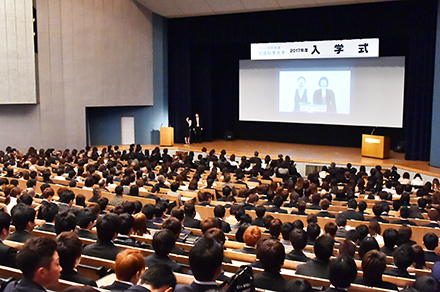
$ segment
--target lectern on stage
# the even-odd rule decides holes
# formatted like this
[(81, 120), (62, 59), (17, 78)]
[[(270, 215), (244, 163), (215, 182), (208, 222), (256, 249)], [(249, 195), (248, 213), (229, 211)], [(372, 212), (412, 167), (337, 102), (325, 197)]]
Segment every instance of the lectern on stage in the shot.
[(161, 127), (160, 130), (160, 146), (173, 146), (174, 142), (174, 128), (172, 127)]
[(389, 137), (375, 135), (371, 135), (363, 134), (362, 137), (362, 156), (384, 159), (389, 157), (390, 145), (390, 141)]

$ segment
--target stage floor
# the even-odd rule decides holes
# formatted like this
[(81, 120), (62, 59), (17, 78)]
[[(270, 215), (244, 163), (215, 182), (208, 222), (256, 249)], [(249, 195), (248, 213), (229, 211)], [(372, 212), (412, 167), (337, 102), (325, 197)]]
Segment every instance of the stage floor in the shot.
[[(339, 164), (345, 164), (349, 162), (355, 165), (375, 166), (379, 164), (385, 167), (391, 167), (394, 165), (398, 168), (423, 174), (440, 177), (440, 168), (432, 167), (425, 161), (411, 161), (405, 160), (403, 153), (398, 153), (390, 151), (390, 159), (380, 159), (364, 157), (361, 156), (361, 148), (326, 146), (299, 144), (258, 141), (239, 140), (231, 141), (218, 140), (211, 142), (205, 142), (187, 145), (175, 143), (173, 147), (160, 147), (162, 148), (177, 149), (185, 151), (191, 151), (200, 152), (203, 146), (207, 148), (208, 152), (212, 149), (216, 149), (216, 154), (219, 155), (221, 150), (225, 149), (228, 155), (234, 154), (239, 157), (242, 156), (252, 157), (255, 150), (260, 153), (260, 158), (264, 158), (266, 154), (270, 155), (272, 159), (278, 156), (278, 154), (289, 155), (293, 161), (328, 164), (332, 162)], [(158, 145), (143, 145), (144, 148), (151, 149)], [(128, 148), (128, 146), (121, 146), (122, 150)], [(101, 150), (102, 145), (97, 147)]]

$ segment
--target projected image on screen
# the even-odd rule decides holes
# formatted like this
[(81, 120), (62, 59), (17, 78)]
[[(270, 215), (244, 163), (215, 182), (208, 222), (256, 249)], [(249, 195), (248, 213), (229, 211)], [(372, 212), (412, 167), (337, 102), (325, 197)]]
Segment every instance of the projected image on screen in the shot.
[(351, 71), (279, 71), (279, 112), (286, 112), (324, 113), (350, 114), (350, 91)]

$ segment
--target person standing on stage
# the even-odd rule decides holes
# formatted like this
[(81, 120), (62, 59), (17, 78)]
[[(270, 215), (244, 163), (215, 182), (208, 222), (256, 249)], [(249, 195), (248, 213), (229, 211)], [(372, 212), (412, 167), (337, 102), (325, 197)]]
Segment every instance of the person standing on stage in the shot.
[(195, 143), (201, 143), (202, 137), (201, 138), (203, 129), (201, 126), (199, 115), (197, 112), (195, 115), (194, 134), (195, 132)]
[(187, 117), (186, 120), (187, 125), (188, 129), (187, 132), (187, 136), (185, 136), (185, 144), (190, 144), (190, 140), (192, 127), (192, 119), (191, 121), (189, 117)]

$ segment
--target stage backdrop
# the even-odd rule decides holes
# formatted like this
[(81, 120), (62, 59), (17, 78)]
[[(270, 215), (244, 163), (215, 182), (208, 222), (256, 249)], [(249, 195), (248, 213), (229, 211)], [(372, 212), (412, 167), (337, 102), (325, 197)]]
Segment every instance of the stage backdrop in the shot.
[[(168, 23), (169, 35), (169, 108), (170, 122), (175, 128), (176, 142), (183, 142), (185, 130), (185, 116), (199, 113), (203, 122), (205, 140), (221, 139), (226, 131), (232, 131), (237, 139), (262, 140), (327, 145), (360, 147), (362, 134), (371, 132), (374, 128), (345, 126), (250, 122), (238, 122), (238, 105), (239, 83), (238, 76), (240, 59), (250, 59), (250, 43), (371, 38), (380, 38), (380, 56), (406, 56), (405, 83), (404, 129), (378, 128), (374, 133), (391, 137), (393, 147), (402, 141), (406, 141), (406, 160), (428, 160), (430, 151), (431, 117), (437, 2), (432, 0), (424, 1), (402, 1), (277, 11), (201, 17), (170, 19)], [(370, 118), (375, 120), (375, 113), (371, 112)]]

